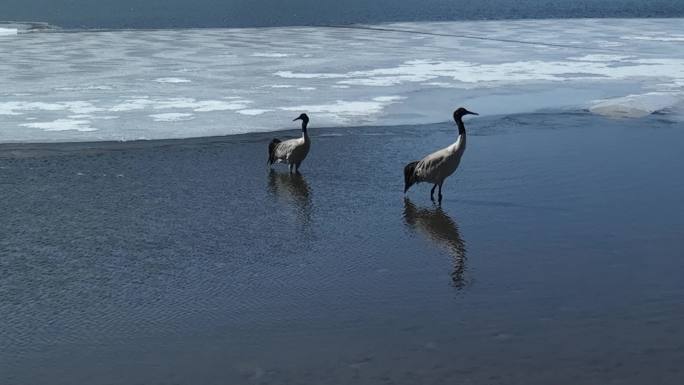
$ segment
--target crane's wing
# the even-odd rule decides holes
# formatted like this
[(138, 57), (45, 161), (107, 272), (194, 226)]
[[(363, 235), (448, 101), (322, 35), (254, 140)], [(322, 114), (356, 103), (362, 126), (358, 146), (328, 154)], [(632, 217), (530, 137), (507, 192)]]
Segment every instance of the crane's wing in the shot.
[(300, 139), (292, 139), (284, 141), (279, 143), (275, 146), (274, 151), (275, 158), (280, 159), (287, 158), (300, 143)]
[(415, 171), (416, 175), (419, 179), (424, 179), (429, 178), (435, 175), (437, 171), (440, 167), (446, 161), (447, 155), (443, 150), (441, 150), (427, 156), (420, 161), (419, 161)]

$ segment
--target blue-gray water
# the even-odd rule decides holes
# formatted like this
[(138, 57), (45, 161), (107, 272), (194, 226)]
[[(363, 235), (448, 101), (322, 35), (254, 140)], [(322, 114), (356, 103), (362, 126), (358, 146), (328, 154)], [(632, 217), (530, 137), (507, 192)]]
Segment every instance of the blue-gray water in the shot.
[(484, 0), (477, 1), (459, 0), (349, 0), (343, 1), (317, 0), (144, 0), (93, 1), (89, 0), (3, 0), (0, 4), (0, 20), (43, 21), (69, 28), (163, 28), (186, 27), (236, 27), (373, 23), (397, 21), (427, 21), (501, 19), (590, 18), (619, 17), (624, 18), (647, 17), (684, 17), (684, 3), (680, 0)]
[(429, 185), (412, 189), (406, 202), (402, 193), (402, 164), (455, 140), (453, 124), (313, 130), (313, 149), (298, 178), (265, 169), (265, 150), (270, 133), (190, 140), (87, 144), (0, 145), (0, 381), (3, 385), (80, 384), (509, 384), (684, 384), (684, 258), (683, 151), (684, 125), (660, 114), (633, 120), (610, 120), (582, 113), (548, 113), (470, 119), (468, 148), (459, 172), (446, 183), (442, 209), (429, 202)]

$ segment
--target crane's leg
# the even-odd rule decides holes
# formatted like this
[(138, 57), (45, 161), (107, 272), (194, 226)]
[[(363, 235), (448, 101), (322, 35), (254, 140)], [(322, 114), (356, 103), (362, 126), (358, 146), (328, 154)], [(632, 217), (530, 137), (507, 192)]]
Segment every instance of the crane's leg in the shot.
[(437, 184), (433, 185), (433, 186), (431, 190), (430, 196), (432, 201), (434, 202), (434, 193), (435, 189), (437, 186)]
[(441, 204), (442, 200), (442, 183), (439, 184), (438, 197), (438, 203)]
[(295, 171), (298, 175), (299, 173), (299, 168), (301, 164), (301, 162), (299, 162), (295, 164)]
[(289, 166), (289, 173), (292, 174), (293, 170), (294, 164), (290, 163)]

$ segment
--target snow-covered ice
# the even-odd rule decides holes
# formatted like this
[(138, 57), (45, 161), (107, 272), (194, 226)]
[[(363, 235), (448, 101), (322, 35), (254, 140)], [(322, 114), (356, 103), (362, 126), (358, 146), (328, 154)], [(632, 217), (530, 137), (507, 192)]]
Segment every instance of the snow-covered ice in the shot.
[(0, 36), (5, 36), (14, 35), (18, 34), (18, 29), (16, 28), (10, 28), (0, 27)]
[(548, 20), (399, 23), (381, 25), (382, 30), (317, 27), (82, 32), (19, 33), (4, 25), (0, 31), (0, 74), (3, 88), (0, 92), (0, 142), (17, 141), (126, 140), (220, 135), (294, 128), (291, 118), (306, 110), (312, 116), (312, 127), (429, 123), (449, 120), (452, 108), (463, 105), (484, 115), (521, 113), (549, 110), (582, 110), (618, 118), (636, 118), (659, 111), (665, 119), (681, 120), (684, 102), (684, 19), (584, 19), (580, 20)]

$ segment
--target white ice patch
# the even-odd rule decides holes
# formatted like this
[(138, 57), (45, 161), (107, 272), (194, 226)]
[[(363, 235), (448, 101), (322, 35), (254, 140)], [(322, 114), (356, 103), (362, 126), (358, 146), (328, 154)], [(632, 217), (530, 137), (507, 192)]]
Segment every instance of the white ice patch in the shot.
[(38, 110), (53, 111), (60, 110), (63, 108), (59, 105), (55, 104), (44, 103), (30, 102), (5, 102), (0, 104), (0, 115), (21, 115), (23, 112), (33, 110)]
[(100, 115), (81, 114), (77, 114), (75, 115), (69, 115), (68, 118), (71, 119), (80, 119), (99, 120), (112, 120), (120, 118), (118, 116)]
[(58, 119), (53, 121), (47, 122), (36, 122), (19, 124), (21, 125), (19, 126), (40, 129), (46, 131), (68, 131), (70, 130), (82, 132), (88, 132), (97, 131), (97, 129), (90, 126), (90, 120), (68, 119)]
[(578, 57), (569, 57), (570, 60), (584, 61), (595, 62), (618, 62), (626, 60), (634, 57), (630, 56), (620, 55), (604, 54), (591, 54)]
[(72, 101), (55, 103), (39, 102), (15, 101), (10, 102), (0, 102), (0, 115), (20, 115), (32, 111), (67, 111), (72, 114), (88, 114), (94, 112), (101, 111), (102, 109), (94, 106), (92, 103), (84, 101)]
[(648, 41), (671, 42), (684, 42), (684, 35), (666, 35), (662, 36), (625, 36), (621, 39), (628, 40), (641, 40)]
[(161, 114), (153, 114), (149, 116), (154, 119), (153, 120), (157, 122), (175, 122), (191, 120), (195, 117), (190, 113), (163, 113)]
[(296, 73), (292, 71), (278, 71), (274, 73), (274, 75), (282, 78), (301, 79), (335, 79), (345, 76), (341, 74), (329, 73)]
[(108, 85), (88, 85), (84, 86), (70, 86), (56, 87), (55, 90), (58, 91), (96, 91), (109, 90), (113, 89), (113, 87)]
[(425, 85), (430, 86), (438, 87), (443, 88), (450, 88), (455, 86), (451, 83), (447, 82), (426, 82)]
[(676, 94), (660, 92), (652, 92), (639, 95), (630, 95), (623, 97), (597, 101), (594, 105), (589, 108), (591, 112), (605, 116), (623, 118), (637, 118), (645, 116), (674, 107), (682, 102), (681, 95), (678, 98)]
[(636, 59), (626, 62), (624, 56), (604, 56), (604, 60), (599, 60), (602, 56), (594, 55), (587, 55), (571, 61), (544, 61), (540, 60), (508, 62), (488, 64), (460, 61), (409, 60), (398, 66), (362, 71), (355, 71), (343, 73), (295, 73), (287, 71), (275, 72), (276, 76), (287, 78), (304, 79), (339, 79), (338, 84), (365, 86), (382, 86), (387, 87), (406, 83), (425, 82), (440, 78), (453, 80), (455, 86), (459, 83), (498, 84), (507, 84), (529, 82), (538, 82), (603, 79), (622, 80), (646, 76), (651, 77), (684, 77), (684, 59)]
[(598, 40), (594, 42), (600, 47), (603, 48), (610, 48), (610, 49), (618, 47), (622, 47), (625, 45), (624, 43), (615, 41)]
[(221, 111), (238, 110), (243, 109), (248, 106), (252, 102), (244, 100), (230, 102), (208, 100), (210, 101), (199, 101), (195, 106), (193, 111), (200, 112)]
[(144, 98), (132, 99), (126, 100), (110, 108), (109, 111), (115, 112), (140, 110), (147, 109), (189, 109), (195, 112), (201, 112), (224, 111), (245, 109), (252, 101), (239, 99), (217, 100), (197, 100), (193, 98), (178, 98), (152, 99), (145, 97)]
[(17, 35), (18, 33), (18, 29), (14, 28), (0, 28), (0, 36), (6, 36)]
[(381, 113), (386, 106), (397, 102), (405, 98), (398, 96), (384, 96), (377, 97), (367, 101), (347, 101), (339, 100), (333, 103), (327, 104), (304, 105), (288, 107), (282, 107), (281, 110), (288, 111), (306, 111), (311, 114), (318, 114), (323, 117), (334, 122), (341, 123), (348, 123), (358, 121), (361, 117), (363, 121), (367, 121), (374, 115)]
[(399, 101), (405, 99), (405, 97), (397, 96), (379, 96), (381, 97), (377, 97), (373, 98), (373, 101), (384, 103), (391, 103)]
[(282, 58), (287, 57), (292, 55), (281, 53), (254, 53), (250, 56), (254, 57), (273, 58)]
[(71, 102), (66, 102), (62, 103), (66, 108), (69, 111), (75, 114), (90, 114), (96, 112), (102, 111), (104, 109), (97, 107), (95, 107), (92, 103), (83, 101), (75, 101)]
[(200, 112), (223, 111), (244, 109), (251, 102), (244, 100), (233, 100), (229, 101), (213, 100), (198, 100), (191, 98), (174, 98), (170, 99), (157, 101), (153, 106), (154, 109), (191, 109), (196, 112)]
[(236, 111), (238, 113), (243, 115), (254, 116), (262, 115), (262, 114), (273, 111), (274, 110), (266, 109), (245, 109)]
[(132, 99), (126, 100), (110, 108), (109, 111), (116, 112), (120, 112), (140, 110), (147, 108), (155, 103), (147, 98), (139, 98), (137, 99)]
[(191, 83), (191, 81), (187, 79), (182, 78), (170, 77), (167, 77), (163, 78), (158, 78), (154, 80), (155, 82), (162, 83), (178, 84), (183, 83)]

